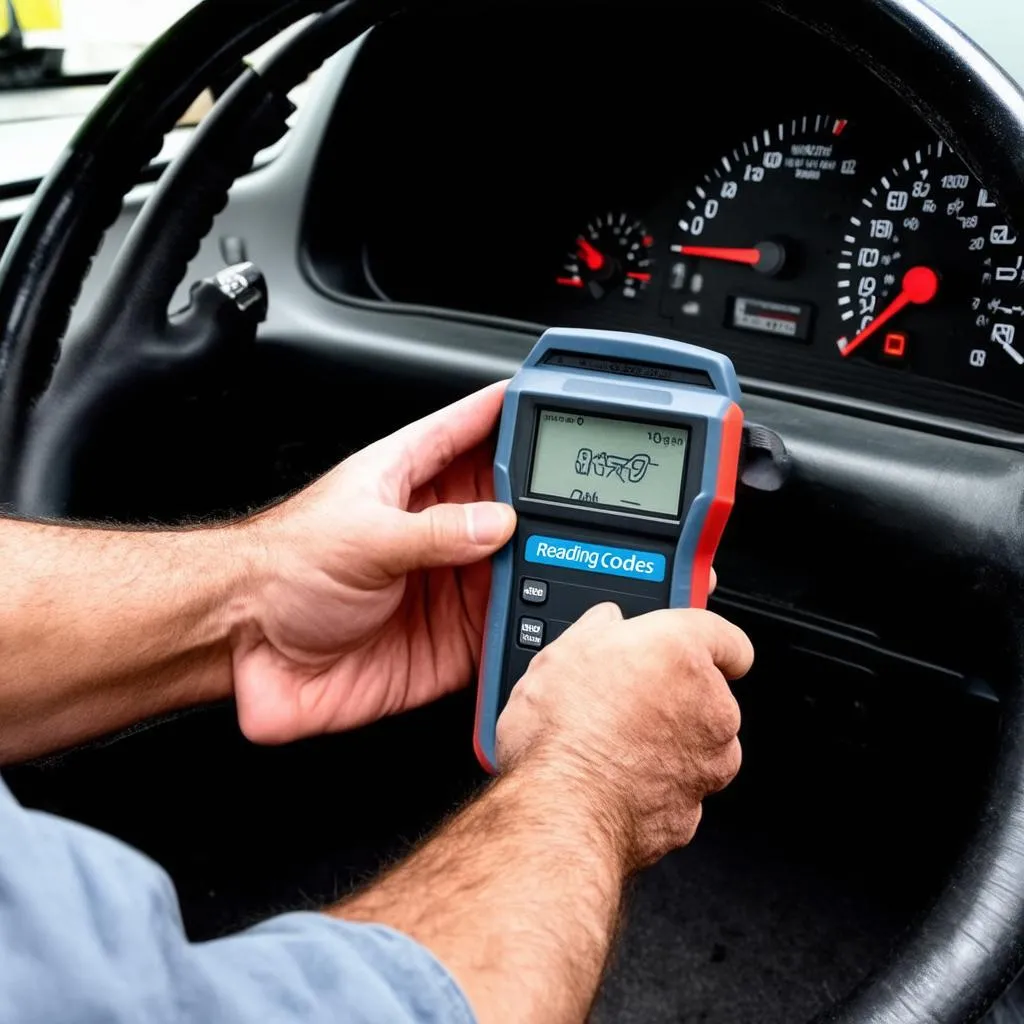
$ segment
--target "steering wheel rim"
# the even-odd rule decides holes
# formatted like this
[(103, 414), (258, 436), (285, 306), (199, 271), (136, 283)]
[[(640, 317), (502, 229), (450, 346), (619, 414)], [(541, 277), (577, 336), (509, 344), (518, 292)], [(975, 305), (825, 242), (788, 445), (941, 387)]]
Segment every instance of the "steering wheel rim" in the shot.
[[(346, 0), (324, 13), (258, 72), (250, 69), (238, 76), (212, 114), (200, 125), (185, 155), (164, 173), (152, 198), (141, 211), (117, 257), (103, 293), (90, 316), (56, 364), (44, 393), (33, 404), (23, 389), (18, 393), (19, 430), (28, 426), (26, 457), (16, 464), (0, 465), (0, 484), (6, 472), (15, 475), (9, 496), (18, 512), (38, 519), (59, 518), (68, 512), (76, 460), (89, 436), (133, 389), (156, 387), (184, 371), (194, 377), (239, 355), (225, 316), (217, 317), (217, 296), (193, 292), (193, 310), (169, 318), (167, 310), (192, 258), (228, 200), (230, 186), (250, 168), (259, 151), (277, 142), (287, 132), (287, 119), (294, 110), (287, 94), (324, 60), (398, 7), (394, 0)], [(0, 394), (0, 432), (4, 428), (3, 404), (7, 396)]]
[[(0, 496), (25, 515), (59, 515), (66, 493), (67, 444), (97, 400), (82, 371), (127, 350), (101, 332), (96, 345), (67, 361), (55, 359), (72, 303), (96, 248), (147, 154), (156, 153), (151, 110), (131, 98), (141, 91), (152, 106), (154, 89), (160, 90), (158, 128), (167, 128), (212, 75), (300, 16), (329, 7), (329, 0), (255, 0), (225, 19), (217, 0), (206, 0), (127, 73), (93, 115), (42, 187), (0, 264), (0, 447)], [(1013, 606), (1005, 625), (1007, 674), (1016, 682), (1003, 697), (1003, 727), (997, 764), (977, 832), (943, 892), (888, 962), (822, 1019), (850, 1024), (959, 1024), (979, 1019), (1024, 964), (1024, 605), (1015, 576)], [(1014, 224), (1024, 223), (1024, 97), (993, 62), (920, 0), (856, 0), (824, 9), (818, 0), (742, 0), (738, 6), (760, 4), (801, 22), (855, 54), (879, 77), (895, 85), (921, 116), (947, 139), (1001, 201)], [(255, 149), (229, 160), (232, 148), (255, 123), (273, 134), (283, 120), (287, 90), (345, 41), (404, 5), (383, 0), (348, 0), (317, 21), (262, 74), (247, 72), (220, 102), (181, 159), (163, 179), (124, 247), (114, 278), (119, 281), (142, 244), (153, 245), (168, 228), (176, 229), (153, 267), (181, 272)], [(124, 151), (113, 169), (97, 155), (129, 130), (145, 142)], [(199, 195), (183, 217), (175, 205), (192, 189)], [(178, 282), (157, 281), (157, 297)], [(106, 327), (125, 321), (108, 315)]]
[(118, 77), (91, 116), (87, 118), (38, 189), (0, 259), (0, 504), (13, 505), (20, 456), (32, 407), (46, 389), (59, 358), (61, 342), (83, 282), (108, 228), (116, 221), (123, 200), (147, 164), (159, 154), (164, 138), (203, 89), (221, 83), (246, 55), (300, 19), (331, 6), (336, 0), (248, 0), (243, 12), (236, 6), (205, 0), (185, 16)]

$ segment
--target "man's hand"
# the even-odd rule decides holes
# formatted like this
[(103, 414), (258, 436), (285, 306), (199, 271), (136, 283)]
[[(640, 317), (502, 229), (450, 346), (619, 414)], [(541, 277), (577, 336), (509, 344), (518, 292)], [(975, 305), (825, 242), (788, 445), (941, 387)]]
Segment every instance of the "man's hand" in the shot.
[(662, 611), (625, 622), (614, 605), (597, 607), (539, 655), (516, 687), (498, 725), (498, 756), (505, 772), (499, 780), (408, 860), (362, 894), (331, 911), (342, 918), (389, 924), (426, 944), (459, 980), (482, 1024), (577, 1024), (587, 1018), (619, 919), (623, 884), (631, 873), (693, 838), (704, 797), (726, 785), (740, 766), (739, 712), (725, 680), (748, 670), (753, 654), (745, 634), (715, 615), (698, 611)]
[(487, 442), (497, 423), (505, 388), (497, 384), (404, 429), (358, 453), (300, 495), (240, 528), (252, 531), (263, 554), (246, 625), (239, 629), (233, 643), (234, 687), (242, 729), (256, 742), (281, 743), (311, 734), (347, 729), (433, 700), (469, 682), (478, 663), (490, 582), (489, 557), (513, 534), (516, 516), (510, 507), (493, 502), (493, 450)]
[(748, 672), (754, 653), (743, 632), (711, 612), (669, 609), (626, 621), (617, 607), (607, 603), (593, 609), (534, 659), (524, 678), (517, 685), (498, 723), (497, 757), (505, 771), (535, 760), (576, 782), (625, 843), (624, 855), (630, 871), (647, 865), (691, 839), (701, 818), (703, 798), (727, 786), (739, 769), (742, 757), (738, 737), (740, 710), (726, 682)]
[(355, 455), (301, 494), (247, 521), (197, 529), (144, 531), (0, 520), (0, 562), (5, 568), (5, 586), (0, 593), (0, 723), (0, 763), (36, 756), (176, 710), (236, 696), (242, 728), (255, 741), (275, 743), (355, 726), (428, 702), (470, 681), (479, 658), (490, 582), (489, 557), (508, 540), (515, 528), (514, 510), (493, 500), (491, 435), (499, 417), (505, 386), (498, 384), (410, 426)]

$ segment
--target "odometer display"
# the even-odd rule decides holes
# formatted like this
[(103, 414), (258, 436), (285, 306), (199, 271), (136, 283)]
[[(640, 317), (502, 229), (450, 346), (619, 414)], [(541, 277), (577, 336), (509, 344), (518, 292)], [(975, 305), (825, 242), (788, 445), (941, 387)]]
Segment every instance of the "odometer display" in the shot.
[(1018, 400), (1024, 396), (1024, 325), (1024, 248), (998, 204), (943, 141), (937, 141), (910, 154), (872, 186), (847, 224), (836, 266), (838, 328), (836, 344), (841, 358), (868, 360)]

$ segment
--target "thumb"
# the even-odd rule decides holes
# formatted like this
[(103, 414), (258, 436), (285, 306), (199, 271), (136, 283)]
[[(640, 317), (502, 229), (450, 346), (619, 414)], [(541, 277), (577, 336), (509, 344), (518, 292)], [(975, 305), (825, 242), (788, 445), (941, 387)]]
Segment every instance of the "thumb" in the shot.
[(495, 501), (465, 504), (438, 504), (417, 513), (400, 513), (394, 520), (395, 525), (380, 536), (379, 547), (387, 569), (396, 574), (422, 569), (468, 565), (490, 556), (510, 539), (516, 527), (516, 513), (510, 506)]
[(615, 603), (605, 602), (592, 607), (586, 612), (571, 626), (569, 631), (596, 627), (596, 626), (609, 624), (616, 621), (622, 621), (623, 617), (621, 609)]

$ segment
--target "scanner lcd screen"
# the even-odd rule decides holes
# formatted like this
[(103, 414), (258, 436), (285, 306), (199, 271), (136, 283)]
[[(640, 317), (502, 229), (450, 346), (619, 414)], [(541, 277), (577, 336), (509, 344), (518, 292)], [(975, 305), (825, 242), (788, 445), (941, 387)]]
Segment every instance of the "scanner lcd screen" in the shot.
[(534, 454), (529, 488), (531, 496), (552, 499), (574, 504), (601, 506), (627, 512), (673, 518), (678, 518), (690, 436), (687, 428), (559, 410), (540, 409), (538, 413)]

